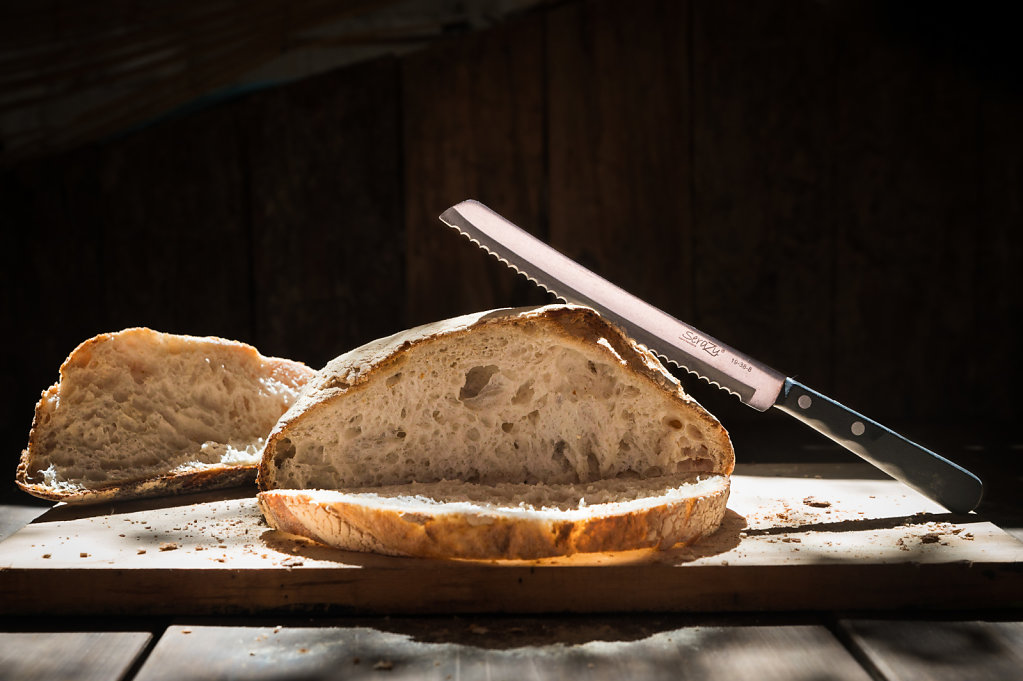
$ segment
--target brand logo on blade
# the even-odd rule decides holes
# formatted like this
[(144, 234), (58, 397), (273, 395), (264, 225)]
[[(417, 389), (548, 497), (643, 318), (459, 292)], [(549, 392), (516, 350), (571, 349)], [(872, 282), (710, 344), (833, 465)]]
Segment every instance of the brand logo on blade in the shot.
[(692, 331), (686, 331), (679, 338), (683, 341), (706, 352), (713, 357), (717, 357), (721, 352), (721, 348), (714, 342), (704, 338)]

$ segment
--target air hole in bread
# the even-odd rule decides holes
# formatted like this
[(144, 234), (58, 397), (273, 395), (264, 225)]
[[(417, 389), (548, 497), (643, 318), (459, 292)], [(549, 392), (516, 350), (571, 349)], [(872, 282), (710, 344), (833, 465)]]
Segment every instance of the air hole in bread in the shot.
[(528, 404), (533, 398), (534, 392), (532, 387), (534, 382), (530, 380), (521, 384), (511, 399), (511, 403), (514, 405)]
[(594, 453), (591, 451), (587, 453), (586, 457), (588, 480), (591, 481), (599, 480), (601, 478), (601, 474), (599, 461)]
[(475, 398), (479, 396), (489, 383), (494, 374), (499, 373), (499, 368), (495, 365), (489, 365), (485, 366), (473, 366), (465, 375), (465, 382), (459, 392), (459, 400), (463, 401)]
[(569, 443), (563, 440), (559, 440), (554, 447), (551, 456), (551, 460), (564, 472), (569, 473), (573, 471), (573, 467), (565, 453)]
[(277, 442), (276, 450), (274, 454), (274, 465), (278, 467), (282, 466), (286, 460), (295, 458), (296, 452), (296, 448), (289, 438), (283, 438)]

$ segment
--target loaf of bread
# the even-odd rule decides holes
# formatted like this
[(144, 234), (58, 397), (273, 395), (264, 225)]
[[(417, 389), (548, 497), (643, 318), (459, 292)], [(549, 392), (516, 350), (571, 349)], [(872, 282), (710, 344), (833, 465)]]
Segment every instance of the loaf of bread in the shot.
[(314, 372), (302, 363), (284, 359), (263, 357), (250, 345), (222, 339), (166, 334), (141, 327), (96, 336), (76, 347), (60, 368), (59, 381), (44, 392), (37, 406), (29, 439), (18, 466), (16, 483), (34, 496), (73, 503), (93, 503), (112, 499), (162, 495), (252, 483), (267, 435)]
[(661, 547), (692, 541), (717, 529), (724, 514), (734, 456), (728, 435), (716, 419), (689, 397), (654, 356), (588, 307), (553, 305), (537, 308), (483, 312), (416, 328), (369, 344), (338, 357), (318, 373), (270, 433), (259, 469), (260, 505), (270, 526), (339, 548), (403, 555), (454, 558), (534, 558), (575, 553)]

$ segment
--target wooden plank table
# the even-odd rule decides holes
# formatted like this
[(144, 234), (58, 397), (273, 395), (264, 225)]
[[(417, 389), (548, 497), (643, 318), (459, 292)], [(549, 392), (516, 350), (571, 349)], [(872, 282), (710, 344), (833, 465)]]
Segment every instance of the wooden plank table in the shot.
[[(839, 679), (866, 680), (1023, 679), (1023, 625), (1018, 598), (1022, 544), (979, 515), (955, 516), (864, 467), (763, 465), (739, 469), (724, 530), (703, 545), (650, 556), (600, 554), (581, 561), (543, 561), (538, 564), (453, 564), (337, 554), (270, 532), (252, 512), (250, 491), (176, 501), (134, 502), (101, 509), (54, 508), (0, 544), (4, 570), (0, 575), (0, 679), (236, 679), (316, 678), (539, 679)], [(376, 614), (289, 612), (276, 606), (318, 590), (326, 603), (352, 605), (361, 587)], [(438, 590), (404, 615), (378, 592), (387, 584), (405, 599), (417, 591), (400, 580)], [(165, 575), (186, 571), (178, 589), (149, 596), (135, 579), (141, 575), (170, 587)], [(650, 607), (658, 594), (670, 612), (582, 612), (626, 604)], [(278, 600), (259, 594), (260, 580), (272, 573), (280, 588)], [(511, 590), (527, 607), (513, 608), (513, 597), (499, 598), (499, 586)], [(249, 589), (249, 607), (240, 609), (236, 589)], [(588, 609), (579, 599), (584, 590), (602, 607)], [(460, 578), (478, 581), (459, 593), (453, 586)], [(220, 607), (235, 614), (215, 619), (209, 615)], [(233, 579), (243, 585), (214, 598)], [(20, 574), (36, 574), (39, 585), (20, 580)], [(58, 566), (28, 573), (51, 560)], [(776, 595), (755, 597), (755, 592), (779, 590)], [(541, 594), (553, 600), (538, 608)], [(120, 620), (96, 615), (117, 612)]]
[(336, 551), (269, 529), (262, 518), (251, 490), (93, 507), (56, 507), (0, 544), (0, 614), (49, 613), (179, 615), (295, 611), (377, 613), (687, 611), (767, 611), (920, 608), (1009, 608), (1023, 606), (1023, 544), (976, 514), (954, 515), (899, 483), (873, 475), (873, 469), (859, 465), (818, 466), (808, 477), (790, 466), (751, 465), (737, 469), (725, 521), (718, 532), (695, 545), (671, 550), (591, 554), (537, 561), (450, 561), (409, 559)]

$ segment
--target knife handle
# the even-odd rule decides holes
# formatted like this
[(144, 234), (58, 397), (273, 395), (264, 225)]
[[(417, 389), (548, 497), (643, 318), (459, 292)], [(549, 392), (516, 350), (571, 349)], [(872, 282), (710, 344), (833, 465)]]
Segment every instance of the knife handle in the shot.
[(798, 419), (893, 477), (954, 512), (965, 513), (977, 508), (983, 494), (983, 484), (979, 478), (956, 464), (925, 448), (912, 442), (899, 434), (794, 380), (787, 377), (780, 397), (775, 406)]

